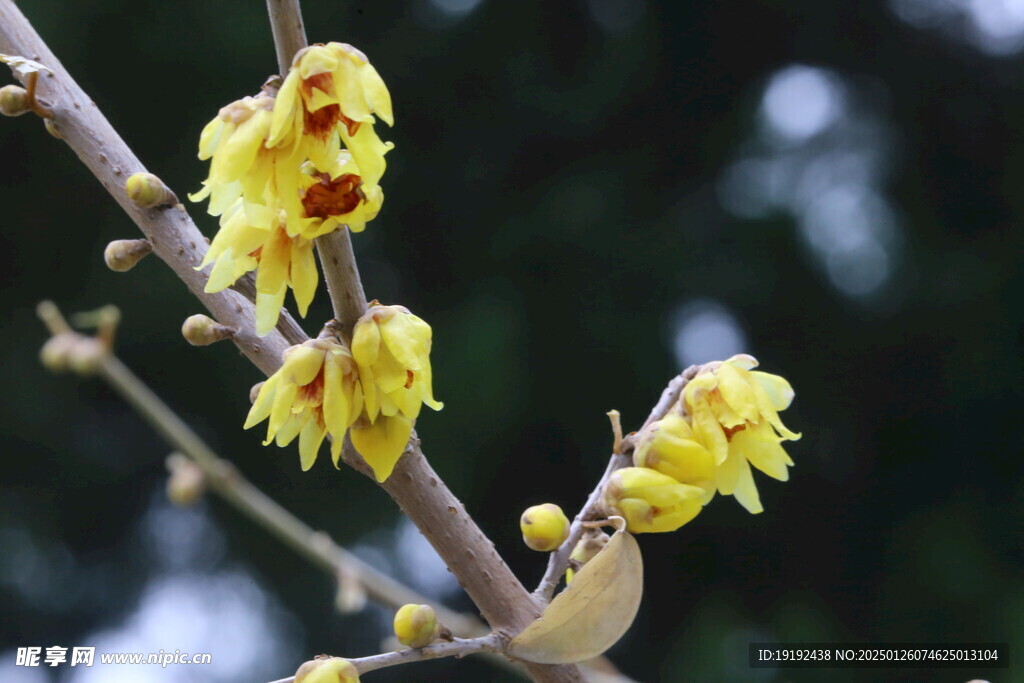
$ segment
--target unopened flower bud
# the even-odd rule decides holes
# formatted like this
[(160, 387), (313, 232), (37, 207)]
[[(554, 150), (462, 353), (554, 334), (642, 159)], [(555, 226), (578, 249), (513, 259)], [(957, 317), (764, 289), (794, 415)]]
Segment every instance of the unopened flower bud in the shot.
[(715, 481), (716, 471), (714, 459), (710, 452), (697, 438), (688, 422), (679, 414), (671, 413), (643, 430), (637, 438), (637, 445), (633, 458), (634, 465), (659, 471), (681, 483), (699, 486), (705, 490), (704, 503), (709, 502), (715, 491)]
[(570, 564), (566, 571), (566, 584), (571, 583), (576, 573), (584, 565), (592, 559), (604, 548), (610, 538), (604, 533), (597, 530), (590, 530), (597, 533), (587, 533), (576, 545), (573, 551), (570, 555)]
[(557, 549), (568, 536), (570, 524), (567, 518), (559, 506), (550, 503), (530, 507), (521, 515), (520, 526), (524, 541), (531, 549), (544, 552), (549, 552)]
[(14, 85), (8, 85), (0, 88), (0, 114), (10, 117), (14, 117), (19, 116), (31, 111), (31, 103), (29, 100), (27, 92), (24, 88)]
[(203, 470), (194, 462), (179, 454), (174, 454), (167, 460), (167, 465), (170, 472), (166, 488), (168, 499), (173, 503), (180, 506), (187, 506), (196, 503), (204, 494), (206, 490), (206, 476)]
[(220, 324), (203, 314), (196, 314), (186, 319), (182, 326), (182, 335), (192, 346), (205, 346), (221, 340), (233, 337), (235, 333), (234, 329)]
[(397, 611), (394, 620), (394, 627), (395, 635), (402, 644), (412, 648), (421, 648), (434, 642), (439, 634), (439, 627), (437, 618), (433, 608), (428, 605), (406, 604)]
[(335, 657), (325, 657), (308, 661), (300, 666), (295, 675), (294, 683), (359, 683), (359, 677), (357, 669), (346, 659)]
[(98, 339), (85, 336), (76, 336), (68, 351), (68, 366), (70, 370), (80, 375), (86, 376), (94, 374), (99, 367), (101, 362), (109, 353), (108, 347)]
[(154, 208), (164, 206), (172, 206), (179, 203), (174, 193), (154, 174), (140, 172), (132, 175), (127, 179), (125, 187), (127, 195), (134, 204), (143, 208)]
[(40, 353), (40, 359), (44, 367), (53, 372), (63, 372), (69, 369), (70, 348), (76, 343), (76, 335), (69, 333), (64, 333), (50, 338), (42, 347)]
[(104, 259), (107, 266), (112, 270), (118, 272), (125, 272), (133, 268), (138, 262), (152, 251), (152, 244), (146, 239), (134, 239), (130, 240), (116, 240), (109, 243), (104, 252)]
[(680, 483), (671, 477), (649, 468), (631, 467), (617, 470), (609, 480), (604, 493), (604, 502), (612, 513), (620, 515), (626, 519), (629, 532), (642, 533), (674, 531), (694, 518), (701, 511), (704, 490), (698, 487)]

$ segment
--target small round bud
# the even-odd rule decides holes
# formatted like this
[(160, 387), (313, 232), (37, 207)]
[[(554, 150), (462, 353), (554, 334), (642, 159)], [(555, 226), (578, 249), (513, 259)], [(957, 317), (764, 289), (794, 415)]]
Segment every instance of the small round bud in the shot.
[(176, 505), (187, 506), (196, 503), (204, 494), (206, 490), (206, 476), (204, 472), (197, 464), (179, 454), (168, 458), (167, 466), (170, 472), (166, 488), (168, 499)]
[(104, 251), (104, 259), (107, 267), (116, 272), (125, 272), (133, 268), (138, 262), (152, 251), (152, 244), (146, 239), (134, 239), (132, 240), (116, 240), (109, 243)]
[(250, 390), (249, 395), (250, 404), (254, 404), (257, 398), (259, 393), (263, 387), (266, 381), (262, 381), (252, 386)]
[(154, 174), (140, 172), (132, 175), (127, 179), (125, 187), (127, 195), (134, 204), (143, 208), (155, 208), (163, 206), (172, 206), (179, 203), (174, 193)]
[(72, 372), (85, 376), (95, 374), (102, 361), (109, 353), (108, 347), (99, 340), (95, 338), (83, 336), (77, 336), (69, 348), (68, 355), (68, 366)]
[(10, 117), (14, 117), (22, 115), (31, 111), (31, 103), (29, 99), (27, 91), (22, 87), (14, 85), (8, 85), (0, 88), (0, 114)]
[(578, 542), (570, 556), (569, 566), (566, 571), (566, 584), (571, 583), (576, 573), (584, 565), (595, 557), (605, 546), (608, 542), (609, 538), (606, 534), (598, 530), (589, 530), (587, 534)]
[(359, 683), (358, 669), (347, 660), (336, 657), (324, 657), (304, 662), (295, 673), (294, 683)]
[(402, 644), (412, 648), (422, 648), (437, 640), (439, 629), (437, 618), (433, 608), (428, 605), (406, 604), (397, 611), (394, 620), (394, 627), (395, 635)]
[(529, 507), (521, 516), (520, 525), (524, 541), (531, 549), (544, 552), (549, 552), (557, 549), (568, 536), (570, 525), (569, 521), (559, 506), (550, 503)]
[(69, 359), (71, 347), (77, 342), (76, 335), (69, 333), (63, 333), (50, 338), (42, 347), (40, 353), (40, 360), (45, 368), (55, 373), (66, 372), (69, 368)]
[(182, 335), (192, 346), (205, 346), (221, 340), (233, 337), (235, 333), (234, 329), (220, 324), (203, 314), (196, 314), (186, 319), (182, 326)]

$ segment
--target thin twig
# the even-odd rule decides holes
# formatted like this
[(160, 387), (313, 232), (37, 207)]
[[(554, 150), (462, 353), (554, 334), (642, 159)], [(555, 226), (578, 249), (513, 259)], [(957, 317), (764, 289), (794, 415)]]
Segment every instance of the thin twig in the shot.
[[(569, 558), (585, 529), (584, 523), (600, 515), (601, 500), (606, 483), (615, 471), (631, 464), (634, 441), (632, 433), (623, 439), (616, 439), (620, 451), (612, 454), (606, 470), (571, 524), (569, 535), (559, 548), (551, 553), (546, 571), (533, 594), (535, 598), (546, 603), (550, 601), (559, 583), (569, 564)], [(692, 366), (669, 382), (641, 429), (664, 417), (679, 398), (684, 387), (696, 373), (698, 366)]]
[[(481, 637), (467, 640), (456, 638), (451, 642), (443, 642), (416, 649), (407, 649), (347, 660), (357, 668), (360, 675), (379, 669), (414, 662), (451, 657), (460, 658), (477, 653), (499, 653), (502, 649), (502, 639), (494, 633)], [(277, 680), (270, 683), (294, 683), (294, 676)]]
[[(426, 597), (377, 570), (349, 551), (336, 544), (326, 533), (312, 529), (248, 481), (232, 464), (218, 456), (200, 437), (139, 378), (112, 353), (99, 360), (99, 375), (134, 408), (177, 450), (192, 459), (205, 474), (212, 489), (241, 512), (308, 560), (335, 578), (343, 571), (361, 583), (370, 598), (381, 604), (395, 609), (409, 603), (423, 604), (429, 602)], [(451, 629), (468, 636), (487, 632), (487, 627), (476, 618), (439, 606), (433, 606), (439, 619)], [(73, 332), (56, 306), (50, 302), (42, 302), (38, 308), (39, 315), (53, 336)]]

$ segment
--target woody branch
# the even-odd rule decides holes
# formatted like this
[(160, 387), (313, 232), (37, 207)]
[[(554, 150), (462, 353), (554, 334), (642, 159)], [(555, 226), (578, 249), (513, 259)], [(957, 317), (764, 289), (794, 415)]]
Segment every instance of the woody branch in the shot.
[[(414, 434), (391, 476), (381, 484), (434, 547), (495, 631), (509, 637), (520, 631), (540, 615), (539, 607), (497, 552), (492, 541), (486, 536), (428, 463)], [(332, 238), (326, 251), (320, 237), (318, 245), (336, 316), (348, 333), (365, 307), (365, 297), (352, 252), (348, 231), (344, 228), (326, 237)], [(293, 48), (301, 49), (306, 43), (298, 0), (267, 0), (280, 69), (286, 74), (294, 56)], [(524, 662), (535, 681), (583, 681), (580, 667), (573, 665), (549, 666)], [(359, 457), (346, 439), (346, 463)], [(353, 308), (359, 311), (353, 318)]]

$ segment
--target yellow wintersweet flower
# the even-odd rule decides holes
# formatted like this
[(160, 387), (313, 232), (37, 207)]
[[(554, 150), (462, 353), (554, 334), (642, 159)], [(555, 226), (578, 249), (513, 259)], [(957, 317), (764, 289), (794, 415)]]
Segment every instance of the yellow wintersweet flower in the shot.
[(432, 393), (432, 374), (429, 356), (431, 348), (431, 327), (404, 307), (373, 304), (355, 325), (352, 342), (352, 354), (358, 366), (364, 401), (364, 411), (359, 421), (352, 427), (351, 436), (354, 445), (374, 471), (379, 482), (387, 479), (401, 455), (411, 434), (412, 426), (423, 403), (436, 410), (443, 408), (443, 404), (435, 400)]
[(334, 162), (338, 134), (364, 174), (363, 180), (369, 186), (378, 185), (385, 168), (384, 154), (394, 146), (390, 143), (383, 143), (373, 130), (374, 113), (389, 125), (394, 125), (390, 95), (382, 79), (363, 53), (350, 45), (332, 42), (325, 45), (311, 46), (299, 52), (276, 97), (268, 147), (295, 147), (319, 169), (329, 168)]
[(236, 202), (239, 197), (244, 197), (246, 205), (272, 205), (278, 192), (287, 194), (298, 186), (302, 158), (297, 155), (297, 150), (270, 149), (265, 144), (270, 130), (275, 99), (263, 93), (254, 97), (246, 97), (222, 108), (217, 116), (207, 124), (200, 136), (199, 155), (200, 160), (212, 159), (208, 178), (203, 182), (204, 188), (188, 197), (195, 202), (210, 198), (208, 212), (212, 215), (220, 215)]
[(626, 519), (628, 530), (633, 533), (645, 533), (674, 531), (693, 519), (701, 511), (704, 490), (698, 487), (680, 483), (671, 477), (649, 468), (629, 467), (618, 470), (610, 477), (604, 493), (604, 500), (611, 514), (620, 515)]
[(641, 432), (633, 456), (634, 465), (653, 469), (670, 476), (678, 482), (701, 487), (705, 492), (703, 504), (710, 502), (716, 490), (716, 470), (714, 458), (704, 445), (697, 440), (691, 427), (684, 417), (676, 413), (670, 413)]
[(276, 325), (288, 288), (292, 288), (300, 314), (304, 317), (313, 298), (318, 282), (318, 273), (312, 240), (301, 236), (289, 236), (284, 212), (251, 206), (246, 210), (243, 200), (239, 199), (222, 215), (219, 230), (198, 269), (214, 263), (205, 288), (206, 292), (217, 292), (231, 286), (239, 277), (256, 268), (256, 333), (261, 336), (265, 335)]
[(337, 467), (345, 433), (361, 412), (362, 394), (356, 365), (349, 351), (339, 342), (329, 339), (314, 339), (290, 348), (283, 353), (284, 364), (261, 387), (244, 424), (245, 430), (269, 417), (266, 445), (274, 441), (281, 447), (286, 446), (298, 435), (301, 467), (305, 471), (312, 467), (324, 438), (328, 433), (332, 438), (332, 459)]
[(786, 481), (792, 461), (780, 444), (783, 440), (797, 440), (801, 435), (786, 429), (777, 413), (788, 407), (794, 396), (793, 387), (784, 379), (776, 375), (751, 370), (759, 364), (752, 356), (740, 354), (720, 363), (707, 364), (684, 389), (683, 400), (691, 419), (694, 437), (709, 450), (716, 464), (716, 487), (723, 495), (733, 495), (751, 513), (759, 513), (763, 510), (750, 468), (750, 464), (779, 481)]
[(287, 216), (287, 230), (290, 235), (299, 235), (311, 239), (327, 234), (346, 224), (353, 232), (361, 232), (368, 221), (376, 217), (383, 201), (383, 193), (379, 185), (365, 183), (360, 169), (356, 164), (348, 150), (342, 150), (336, 154), (334, 163), (322, 172), (309, 162), (304, 163), (298, 179), (297, 191), (281, 195)]

